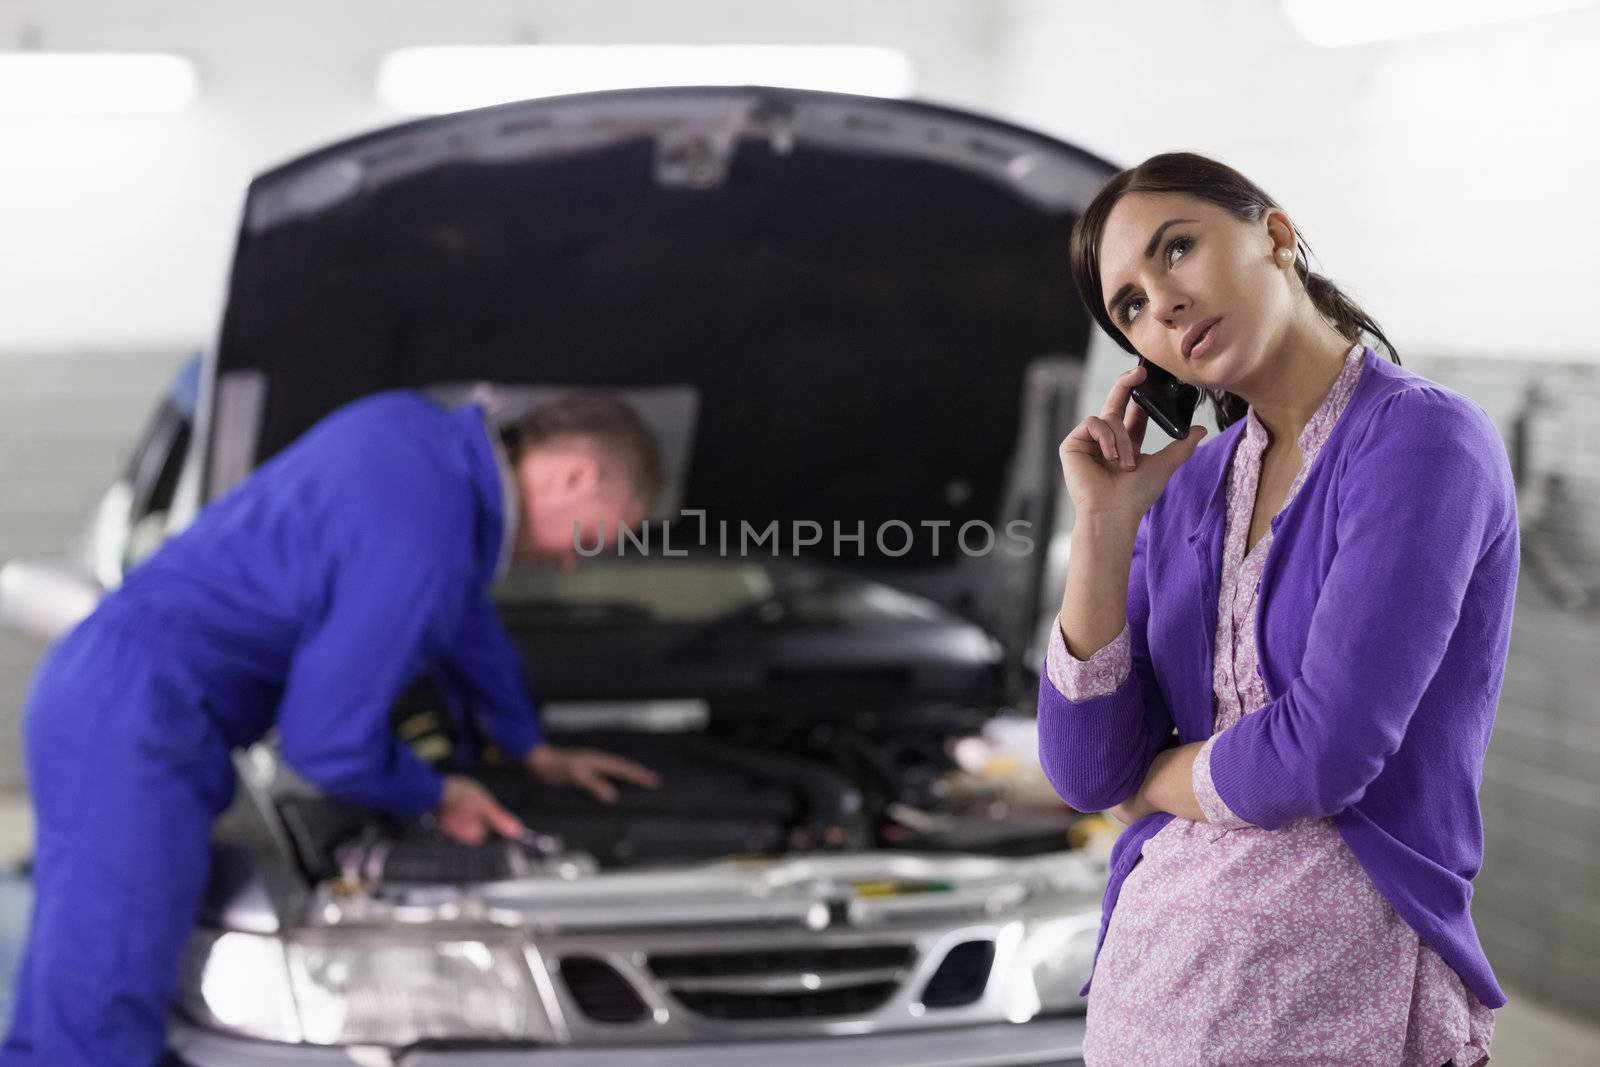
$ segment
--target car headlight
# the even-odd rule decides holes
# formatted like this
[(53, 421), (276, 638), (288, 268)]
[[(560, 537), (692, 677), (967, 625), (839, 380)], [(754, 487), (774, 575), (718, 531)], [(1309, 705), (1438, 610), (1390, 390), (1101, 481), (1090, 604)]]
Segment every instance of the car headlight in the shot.
[(1056, 917), (1030, 919), (1026, 924), (1022, 942), (1014, 959), (1007, 1009), (1007, 1017), (1015, 1022), (1024, 1022), (1043, 1012), (1052, 1014), (1081, 1009), (1087, 1001), (1078, 993), (1089, 976), (1098, 939), (1100, 912), (1097, 907)]
[(251, 1037), (284, 1042), (301, 1042), (298, 1014), (290, 988), (283, 942), (276, 937), (234, 932), (201, 932), (193, 936), (187, 945), (179, 997), (181, 1007), (192, 1018), (215, 1028)]
[(190, 1015), (217, 1028), (269, 1040), (327, 1045), (361, 1044), (406, 1045), (425, 1040), (549, 1041), (552, 1036), (520, 943), (499, 931), (444, 937), (418, 937), (409, 931), (300, 931), (288, 939), (237, 933), (198, 939), (190, 953), (204, 957), (187, 969), (183, 1003)]

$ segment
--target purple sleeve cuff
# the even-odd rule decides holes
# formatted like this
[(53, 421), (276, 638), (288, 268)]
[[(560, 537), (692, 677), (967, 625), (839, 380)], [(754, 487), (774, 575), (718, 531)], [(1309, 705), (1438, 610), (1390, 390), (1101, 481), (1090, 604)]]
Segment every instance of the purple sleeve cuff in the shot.
[(1052, 633), (1047, 646), (1046, 669), (1050, 681), (1064, 697), (1075, 702), (1091, 699), (1116, 692), (1131, 670), (1130, 634), (1126, 624), (1112, 641), (1091, 655), (1088, 660), (1078, 660), (1067, 648), (1058, 622), (1051, 627)]
[(532, 713), (523, 715), (513, 712), (499, 715), (489, 721), (480, 724), (480, 728), (491, 738), (505, 761), (520, 763), (544, 740), (538, 720)]
[(396, 797), (396, 802), (391, 810), (396, 814), (419, 815), (437, 811), (443, 802), (444, 779), (441, 774), (429, 768), (427, 773), (418, 772), (415, 776)]
[(408, 747), (395, 741), (393, 745), (394, 764), (376, 778), (334, 784), (323, 788), (330, 796), (361, 806), (373, 808), (397, 816), (416, 816), (436, 811), (443, 801), (444, 775), (422, 760)]
[(1222, 799), (1215, 788), (1211, 772), (1211, 751), (1220, 734), (1215, 734), (1201, 746), (1193, 765), (1192, 784), (1196, 799), (1208, 823), (1223, 829), (1237, 829), (1254, 825), (1236, 816)]

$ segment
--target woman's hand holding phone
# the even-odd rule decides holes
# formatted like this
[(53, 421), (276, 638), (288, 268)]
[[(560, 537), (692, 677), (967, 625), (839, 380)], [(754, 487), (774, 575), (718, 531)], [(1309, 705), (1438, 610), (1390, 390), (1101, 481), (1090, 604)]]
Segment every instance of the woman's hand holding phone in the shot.
[(1203, 427), (1190, 427), (1187, 435), (1148, 455), (1140, 454), (1149, 415), (1131, 400), (1131, 390), (1145, 379), (1146, 369), (1138, 365), (1118, 377), (1099, 415), (1087, 417), (1063, 440), (1058, 448), (1067, 490), (1079, 515), (1089, 514), (1121, 517), (1135, 524), (1154, 503), (1177, 468), (1191, 456), (1206, 432)]

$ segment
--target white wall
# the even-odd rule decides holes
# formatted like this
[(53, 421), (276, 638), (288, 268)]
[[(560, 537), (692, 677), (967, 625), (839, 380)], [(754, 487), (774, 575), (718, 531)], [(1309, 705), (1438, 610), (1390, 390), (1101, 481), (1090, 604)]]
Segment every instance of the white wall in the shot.
[(1521, 356), (1538, 353), (1600, 360), (1600, 343), (1587, 310), (1600, 288), (1600, 198), (1595, 192), (1600, 149), (1600, 7), (1405, 41), (1334, 49), (1318, 49), (1298, 38), (1275, 0), (1125, 0), (1097, 3), (1015, 0), (1000, 109), (1128, 166), (1160, 151), (1191, 149), (1229, 162), (1263, 186), (1296, 218), (1328, 273), (1353, 291), (1400, 348)]
[(38, 28), (45, 48), (178, 50), (200, 62), (204, 89), (198, 106), (177, 118), (0, 122), (0, 351), (184, 349), (205, 343), (213, 330), (243, 187), (251, 174), (320, 143), (397, 119), (371, 97), (373, 70), (386, 49), (412, 43), (648, 41), (896, 44), (913, 52), (923, 96), (1016, 118), (1130, 164), (1156, 151), (1186, 146), (1236, 164), (1281, 200), (1306, 230), (1328, 273), (1349, 285), (1401, 344), (1413, 349), (1600, 358), (1582, 309), (1600, 285), (1600, 199), (1592, 191), (1600, 154), (1600, 8), (1393, 43), (1324, 51), (1300, 40), (1274, 0), (855, 0), (788, 0), (755, 4), (723, 0), (461, 0), (457, 2), (177, 0), (12, 0), (0, 5), (0, 46), (10, 45), (25, 22)]
[(0, 45), (30, 22), (47, 48), (178, 50), (200, 62), (204, 94), (195, 109), (174, 118), (0, 122), (0, 352), (198, 346), (212, 334), (243, 187), (251, 174), (320, 143), (397, 119), (371, 97), (378, 57), (401, 44), (536, 41), (859, 43), (903, 45), (915, 56), (922, 95), (1033, 124), (1128, 164), (1179, 146), (1213, 154), (1243, 169), (1280, 199), (1304, 228), (1328, 273), (1349, 285), (1401, 344), (1415, 349), (1600, 358), (1582, 309), (1600, 284), (1600, 200), (1592, 192), (1600, 151), (1600, 8), (1401, 42), (1325, 51), (1300, 40), (1274, 0), (1116, 0), (792, 0), (755, 4), (723, 0), (460, 0), (454, 3), (150, 0), (135, 7), (107, 0), (27, 0), (0, 5)]
[(378, 59), (392, 47), (436, 43), (827, 43), (897, 45), (911, 52), (924, 90), (941, 99), (980, 102), (995, 97), (994, 64), (1006, 23), (1006, 6), (959, 0), (811, 0), (753, 4), (726, 0), (546, 0), (422, 0), (272, 0), (147, 0), (136, 5), (107, 0), (0, 3), (0, 47), (11, 47), (24, 23), (35, 26), (45, 49), (178, 51), (200, 64), (203, 94), (197, 106), (180, 116), (89, 120), (0, 120), (0, 358), (13, 351), (125, 350), (169, 346), (179, 351), (209, 342), (215, 326), (243, 190), (252, 174), (325, 142), (396, 121), (372, 96)]

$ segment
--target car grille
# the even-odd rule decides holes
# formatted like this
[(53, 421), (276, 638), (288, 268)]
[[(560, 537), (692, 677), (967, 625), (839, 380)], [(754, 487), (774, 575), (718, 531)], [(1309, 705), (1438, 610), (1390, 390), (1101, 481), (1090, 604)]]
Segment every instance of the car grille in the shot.
[(863, 1014), (877, 1009), (891, 996), (897, 987), (895, 982), (869, 984), (809, 994), (743, 994), (726, 992), (680, 993), (677, 998), (690, 1010), (708, 1018), (744, 1021), (832, 1017)]
[(652, 954), (647, 962), (651, 972), (685, 1008), (699, 1015), (718, 1020), (777, 1020), (857, 1015), (873, 1011), (887, 1001), (903, 983), (916, 954), (909, 944), (790, 950), (782, 949), (739, 952)]

